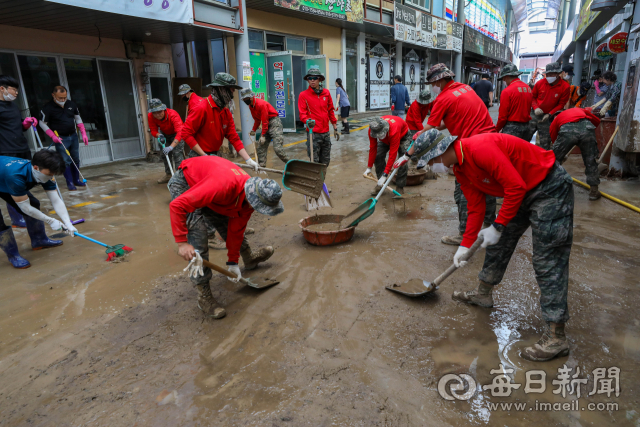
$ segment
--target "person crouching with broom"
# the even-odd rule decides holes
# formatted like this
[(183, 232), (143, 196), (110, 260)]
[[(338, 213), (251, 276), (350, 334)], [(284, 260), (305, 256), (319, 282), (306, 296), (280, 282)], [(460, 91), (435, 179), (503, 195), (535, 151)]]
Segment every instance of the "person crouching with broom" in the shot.
[[(77, 229), (72, 225), (65, 205), (58, 193), (54, 175), (62, 175), (66, 168), (65, 161), (59, 153), (47, 150), (41, 150), (36, 153), (31, 161), (14, 157), (0, 156), (0, 198), (24, 217), (33, 250), (48, 248), (62, 245), (63, 241), (49, 239), (45, 232), (45, 222), (55, 231), (63, 231), (73, 237)], [(23, 269), (30, 267), (30, 262), (21, 257), (18, 251), (18, 247), (11, 226), (6, 226), (0, 212), (0, 247), (4, 251), (13, 267)], [(48, 216), (41, 212), (39, 200), (28, 191), (37, 185), (41, 185), (52, 204), (55, 211), (63, 222)]]
[[(274, 216), (284, 212), (284, 207), (281, 201), (282, 190), (274, 180), (251, 177), (240, 167), (225, 159), (215, 156), (202, 156), (184, 160), (168, 184), (172, 199), (170, 206), (171, 227), (175, 240), (178, 245), (178, 254), (186, 260), (197, 264), (196, 250), (202, 258), (208, 261), (208, 234), (205, 219), (213, 225), (225, 242), (228, 255), (227, 269), (238, 277), (230, 280), (236, 282), (242, 277), (238, 261), (242, 257), (245, 270), (255, 269), (259, 263), (267, 260), (274, 254), (274, 248), (270, 245), (253, 252), (244, 235), (247, 224), (254, 210), (265, 215)], [(226, 315), (225, 309), (218, 304), (212, 295), (209, 283), (213, 272), (207, 267), (203, 267), (200, 274), (190, 275), (192, 283), (196, 286), (198, 293), (198, 308), (204, 312), (206, 316), (218, 319)]]

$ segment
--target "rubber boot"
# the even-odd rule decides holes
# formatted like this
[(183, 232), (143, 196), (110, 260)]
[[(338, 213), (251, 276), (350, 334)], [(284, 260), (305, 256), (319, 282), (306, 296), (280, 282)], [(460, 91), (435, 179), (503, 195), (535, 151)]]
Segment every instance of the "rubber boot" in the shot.
[(20, 256), (14, 234), (12, 228), (8, 228), (0, 233), (0, 248), (4, 251), (7, 256), (9, 261), (14, 268), (25, 269), (30, 267), (30, 262)]
[(343, 122), (342, 125), (343, 125), (342, 127), (341, 134), (345, 135), (350, 133), (349, 130), (349, 126), (348, 122)]
[(71, 169), (68, 165), (63, 174), (66, 181), (66, 184), (69, 191), (76, 191), (77, 189), (73, 183), (73, 178), (72, 174)]
[(222, 318), (226, 316), (226, 310), (218, 304), (216, 300), (213, 298), (209, 284), (202, 285), (195, 285), (198, 293), (197, 306), (206, 316), (211, 318), (218, 319)]
[(591, 201), (597, 200), (601, 198), (601, 193), (600, 193), (597, 185), (594, 185), (590, 187), (589, 198)]
[(167, 174), (165, 174), (162, 178), (158, 179), (157, 182), (159, 184), (163, 184), (168, 183), (172, 176), (173, 175)]
[(208, 244), (209, 248), (216, 250), (226, 250), (226, 242), (220, 237), (218, 237), (218, 234), (214, 234), (208, 237)]
[(372, 196), (377, 196), (377, 195), (380, 191), (382, 188), (382, 186), (378, 185), (376, 185), (376, 186), (372, 192), (371, 193)]
[(452, 236), (446, 236), (442, 237), (441, 242), (445, 244), (459, 246), (461, 243), (463, 239), (463, 234), (458, 234), (460, 235)]
[(402, 195), (405, 193), (404, 188), (405, 187), (397, 187), (396, 185), (396, 192), (397, 192)]
[(454, 291), (452, 295), (453, 300), (488, 308), (492, 308), (494, 304), (492, 294), (493, 286), (480, 280), (477, 288), (469, 291), (459, 292), (461, 291)]
[(33, 218), (29, 216), (25, 215), (25, 220), (28, 232), (31, 239), (31, 243), (33, 250), (37, 250), (42, 249), (59, 246), (63, 244), (63, 241), (59, 240), (53, 240), (48, 238), (45, 231), (45, 226), (44, 222)]
[(537, 343), (530, 347), (528, 347), (521, 353), (521, 357), (527, 360), (534, 361), (547, 361), (557, 357), (567, 356), (569, 353), (569, 348), (564, 329), (564, 323), (557, 323), (549, 322), (548, 328)]
[(12, 227), (15, 228), (26, 228), (26, 224), (22, 214), (21, 214), (11, 205), (7, 203), (7, 205), (6, 203), (7, 210), (11, 219)]
[(80, 176), (79, 170), (77, 169), (75, 165), (71, 166), (70, 165), (71, 172), (73, 179), (74, 185), (80, 187), (86, 187), (86, 183), (84, 183)]
[(267, 260), (272, 256), (274, 252), (274, 247), (268, 246), (258, 250), (254, 252), (250, 248), (241, 252), (245, 270), (252, 270), (256, 268), (260, 262), (263, 262)]

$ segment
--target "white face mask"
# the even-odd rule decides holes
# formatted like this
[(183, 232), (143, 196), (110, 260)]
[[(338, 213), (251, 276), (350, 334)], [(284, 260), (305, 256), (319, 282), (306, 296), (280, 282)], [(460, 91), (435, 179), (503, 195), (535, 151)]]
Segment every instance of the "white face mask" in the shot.
[(557, 77), (548, 77), (546, 78), (549, 84), (553, 84), (556, 81)]
[(34, 179), (38, 182), (41, 183), (46, 183), (46, 182), (51, 180), (53, 178), (47, 175), (46, 175), (38, 170), (36, 170), (32, 165), (32, 170)]
[(61, 101), (55, 100), (56, 103), (62, 107), (64, 107), (64, 104), (67, 102), (65, 101)]
[(3, 96), (5, 101), (9, 101), (10, 102), (15, 100), (16, 98), (16, 96), (9, 93), (8, 90), (5, 89)]
[(431, 90), (433, 97), (432, 102), (441, 92), (441, 91), (440, 87), (433, 85), (432, 84)]
[(431, 170), (435, 173), (448, 173), (451, 169), (452, 168), (448, 167), (442, 163), (442, 159), (441, 158), (441, 162), (437, 163), (434, 162), (431, 166)]
[(567, 74), (567, 75), (564, 76), (564, 80), (569, 81), (571, 80), (571, 76)]

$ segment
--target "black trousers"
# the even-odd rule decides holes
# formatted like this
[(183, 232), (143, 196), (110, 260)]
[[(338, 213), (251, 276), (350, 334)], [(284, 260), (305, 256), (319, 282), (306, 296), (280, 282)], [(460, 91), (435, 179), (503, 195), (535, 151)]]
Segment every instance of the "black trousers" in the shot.
[[(11, 195), (7, 193), (0, 192), (0, 199), (4, 200), (7, 204), (12, 206), (19, 214), (25, 215), (21, 210)], [(27, 195), (29, 199), (31, 206), (39, 210), (40, 210), (40, 204), (39, 200), (28, 191), (27, 190)], [(2, 213), (0, 209), (0, 231), (3, 231), (10, 227), (6, 225), (2, 216)]]

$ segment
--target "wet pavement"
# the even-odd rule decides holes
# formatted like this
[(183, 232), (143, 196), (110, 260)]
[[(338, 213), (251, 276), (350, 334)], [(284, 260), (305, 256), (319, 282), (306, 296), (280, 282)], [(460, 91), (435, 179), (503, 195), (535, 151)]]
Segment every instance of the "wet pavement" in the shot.
[[(144, 426), (321, 426), (536, 425), (565, 426), (640, 425), (637, 388), (640, 381), (640, 324), (638, 282), (640, 275), (640, 215), (608, 200), (589, 202), (586, 190), (576, 186), (575, 228), (570, 270), (568, 335), (572, 354), (544, 364), (521, 360), (519, 351), (537, 341), (543, 328), (531, 259), (531, 232), (524, 234), (500, 286), (494, 291), (494, 309), (467, 306), (450, 300), (452, 291), (473, 288), (482, 263), (484, 250), (430, 294), (413, 300), (387, 291), (383, 286), (416, 278), (433, 280), (451, 264), (456, 247), (440, 244), (440, 237), (457, 231), (457, 212), (453, 197), (453, 177), (443, 175), (406, 191), (422, 195), (402, 202), (383, 195), (374, 215), (358, 226), (351, 242), (333, 247), (314, 247), (305, 242), (297, 222), (307, 216), (302, 195), (284, 192), (285, 213), (272, 219), (254, 214), (249, 225), (257, 230), (249, 239), (251, 246), (274, 245), (275, 255), (248, 276), (266, 276), (282, 282), (262, 292), (230, 282), (216, 274), (210, 283), (215, 297), (228, 309), (223, 320), (204, 319), (195, 304), (196, 293), (182, 271), (187, 263), (177, 256), (170, 229), (167, 187), (154, 182), (163, 174), (162, 165), (139, 160), (86, 169), (89, 191), (62, 192), (73, 219), (85, 218), (78, 231), (111, 245), (122, 242), (135, 250), (120, 263), (107, 263), (104, 248), (78, 238), (65, 237), (61, 248), (32, 252), (25, 230), (15, 231), (22, 255), (32, 263), (31, 269), (17, 271), (0, 259), (0, 425), (77, 426), (91, 425)], [(321, 213), (345, 214), (367, 198), (375, 183), (362, 179), (369, 151), (365, 128), (335, 142), (327, 179), (334, 207)], [(611, 181), (601, 185), (631, 203), (640, 183)], [(305, 158), (299, 135), (288, 135), (287, 148), (294, 158)], [(566, 167), (577, 179), (584, 178), (580, 156), (572, 156)], [(224, 264), (225, 251), (209, 251), (213, 262)], [(283, 166), (270, 149), (268, 167)]]

